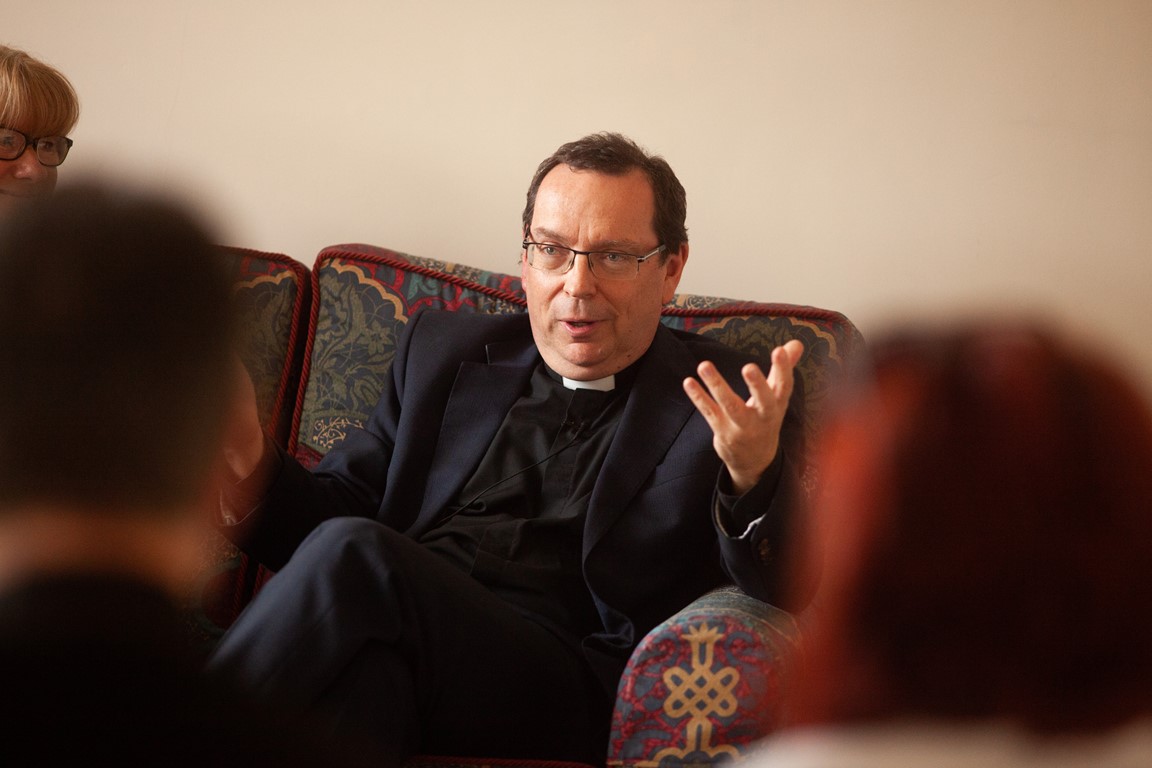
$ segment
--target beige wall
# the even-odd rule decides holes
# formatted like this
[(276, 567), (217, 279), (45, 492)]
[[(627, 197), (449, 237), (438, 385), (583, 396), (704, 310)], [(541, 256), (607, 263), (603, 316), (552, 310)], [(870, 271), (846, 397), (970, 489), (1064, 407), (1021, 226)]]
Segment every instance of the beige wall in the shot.
[(236, 244), (288, 253), (308, 263), (325, 244), (362, 241), (503, 270), (515, 269), (524, 187), (537, 162), (561, 142), (594, 130), (621, 130), (669, 158), (688, 188), (692, 258), (682, 289), (698, 293), (813, 304), (843, 310), (869, 335), (901, 317), (1024, 308), (1071, 320), (1128, 359), (1152, 383), (1152, 2), (1145, 0), (592, 0), (572, 4), (537, 0), (327, 0), (204, 0), (178, 3), (161, 0), (1, 0), (5, 8), (0, 40), (29, 50), (65, 70), (81, 92), (84, 112), (64, 178), (104, 169), (181, 186), (206, 200)]

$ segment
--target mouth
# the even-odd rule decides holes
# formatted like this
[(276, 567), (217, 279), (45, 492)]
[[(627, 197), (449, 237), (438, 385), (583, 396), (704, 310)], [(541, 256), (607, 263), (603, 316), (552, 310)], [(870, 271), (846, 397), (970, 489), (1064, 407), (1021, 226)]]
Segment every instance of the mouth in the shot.
[(587, 334), (598, 325), (600, 321), (583, 319), (566, 319), (560, 321), (562, 326), (566, 328), (570, 333), (577, 336)]

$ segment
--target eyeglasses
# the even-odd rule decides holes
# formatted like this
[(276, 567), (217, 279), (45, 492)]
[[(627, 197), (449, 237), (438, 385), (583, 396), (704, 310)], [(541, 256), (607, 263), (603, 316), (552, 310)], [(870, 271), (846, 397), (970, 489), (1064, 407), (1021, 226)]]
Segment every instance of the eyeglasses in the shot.
[(14, 160), (19, 158), (29, 145), (33, 148), (40, 164), (50, 167), (55, 167), (60, 165), (64, 162), (73, 143), (72, 139), (62, 136), (52, 136), (33, 138), (22, 132), (13, 129), (0, 127), (0, 160)]
[(525, 240), (522, 244), (527, 253), (528, 264), (536, 269), (549, 274), (562, 274), (567, 272), (574, 266), (576, 255), (586, 255), (591, 273), (598, 277), (609, 280), (631, 280), (637, 276), (641, 264), (666, 250), (666, 246), (661, 245), (643, 256), (617, 252), (603, 251), (582, 251), (562, 246)]

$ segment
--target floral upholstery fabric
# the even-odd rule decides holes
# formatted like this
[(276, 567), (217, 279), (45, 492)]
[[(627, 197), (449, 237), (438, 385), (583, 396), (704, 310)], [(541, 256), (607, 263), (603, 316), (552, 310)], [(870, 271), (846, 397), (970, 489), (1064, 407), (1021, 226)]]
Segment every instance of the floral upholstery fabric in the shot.
[(290, 447), (301, 461), (309, 466), (342, 440), (350, 427), (361, 426), (379, 399), (386, 374), (394, 356), (397, 340), (408, 318), (419, 309), (427, 307), (461, 311), (489, 313), (525, 311), (525, 304), (518, 278), (436, 260), (415, 257), (372, 246), (354, 245), (329, 247), (320, 253), (313, 268), (312, 280), (316, 301), (301, 401), (298, 408), (296, 438)]
[(288, 256), (225, 247), (234, 269), (234, 296), (242, 322), (243, 333), (241, 355), (253, 381), (262, 422), (277, 441), (286, 442), (296, 394), (306, 312), (310, 289), (307, 268)]
[(795, 619), (783, 611), (753, 599), (731, 586), (703, 596), (650, 632), (635, 650), (620, 681), (609, 746), (609, 766), (698, 766), (740, 759), (752, 743), (774, 730), (781, 719), (784, 688), (782, 674), (801, 634)]

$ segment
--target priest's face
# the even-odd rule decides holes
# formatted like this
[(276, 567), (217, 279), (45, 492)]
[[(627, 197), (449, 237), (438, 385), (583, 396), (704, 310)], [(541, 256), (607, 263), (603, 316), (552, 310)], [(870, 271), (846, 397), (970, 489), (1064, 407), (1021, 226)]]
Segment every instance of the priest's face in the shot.
[[(688, 254), (686, 243), (676, 252), (655, 255), (639, 263), (629, 276), (612, 278), (596, 272), (585, 254), (576, 254), (570, 267), (548, 272), (529, 263), (528, 248), (522, 253), (521, 274), (535, 341), (547, 365), (562, 376), (577, 380), (597, 379), (619, 372), (640, 357), (649, 347), (659, 325), (661, 307), (674, 295)], [(588, 170), (574, 170), (562, 164), (551, 170), (540, 184), (526, 241), (582, 251), (609, 252), (641, 257), (660, 247), (654, 228), (654, 194), (646, 175), (638, 169), (622, 175), (610, 175)]]

